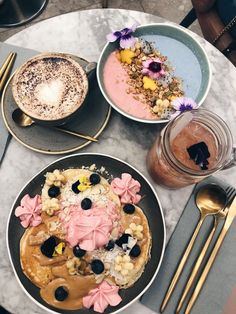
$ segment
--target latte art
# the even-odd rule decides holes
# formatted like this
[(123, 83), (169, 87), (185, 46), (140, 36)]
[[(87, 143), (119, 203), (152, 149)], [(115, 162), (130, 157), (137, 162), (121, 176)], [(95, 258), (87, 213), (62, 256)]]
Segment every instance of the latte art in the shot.
[(27, 61), (15, 74), (13, 82), (13, 95), (16, 102), (20, 109), (33, 118), (43, 120), (54, 120), (61, 119), (70, 115), (80, 107), (86, 96), (88, 89), (88, 81), (85, 73), (81, 66), (71, 58), (62, 54), (53, 54), (51, 53), (47, 55), (42, 54)]

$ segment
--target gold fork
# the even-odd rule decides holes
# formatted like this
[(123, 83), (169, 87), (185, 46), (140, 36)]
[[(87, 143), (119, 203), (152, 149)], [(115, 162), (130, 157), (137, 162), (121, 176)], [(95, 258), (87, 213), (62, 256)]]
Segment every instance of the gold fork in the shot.
[(196, 286), (194, 291), (189, 301), (186, 309), (185, 314), (189, 314), (190, 313), (193, 306), (196, 301), (203, 286), (210, 270), (214, 262), (218, 252), (229, 229), (233, 221), (236, 216), (236, 193), (235, 191), (234, 196), (232, 203), (228, 205), (226, 211), (228, 212), (226, 218), (224, 225), (217, 240), (215, 245), (207, 262), (206, 266), (205, 266)]
[[(188, 294), (195, 280), (198, 273), (200, 267), (205, 256), (209, 246), (213, 238), (219, 224), (220, 220), (225, 218), (227, 214), (228, 207), (227, 206), (214, 215), (214, 224), (212, 229), (198, 257), (194, 267), (191, 274), (185, 287), (181, 298), (177, 307), (176, 312), (177, 314), (179, 313)], [(228, 201), (227, 204), (230, 204), (235, 194), (235, 189), (232, 187), (227, 187), (226, 189), (227, 197)]]

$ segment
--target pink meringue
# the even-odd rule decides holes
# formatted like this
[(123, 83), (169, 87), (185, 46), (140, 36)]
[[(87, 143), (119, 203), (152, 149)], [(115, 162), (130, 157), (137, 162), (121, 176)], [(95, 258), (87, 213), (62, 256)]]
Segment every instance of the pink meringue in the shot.
[(139, 182), (138, 181), (133, 179), (131, 175), (127, 173), (123, 173), (121, 176), (121, 180), (120, 178), (116, 178), (111, 182), (111, 186), (113, 190), (113, 192), (119, 196), (120, 196), (121, 202), (125, 204), (127, 203), (131, 203), (135, 204), (139, 202), (141, 198), (141, 195), (137, 194), (140, 190), (141, 186)]
[(83, 298), (83, 306), (86, 308), (90, 308), (93, 304), (94, 311), (96, 311), (103, 314), (104, 310), (109, 306), (107, 305), (115, 306), (119, 304), (122, 300), (118, 293), (119, 287), (118, 287), (114, 285), (110, 285), (107, 281), (103, 281), (97, 288), (93, 289), (89, 292), (88, 296), (84, 297)]
[(29, 226), (37, 226), (42, 222), (41, 213), (41, 208), (42, 208), (40, 195), (36, 195), (33, 199), (27, 193), (21, 200), (20, 206), (17, 207), (15, 211), (15, 216), (20, 218), (21, 222), (21, 224), (25, 229)]
[(88, 216), (84, 214), (86, 211), (80, 212), (82, 211), (74, 211), (69, 218), (66, 224), (66, 233), (67, 231), (66, 239), (72, 247), (79, 244), (80, 248), (87, 251), (91, 251), (95, 249), (103, 246), (108, 243), (109, 239), (110, 232), (113, 225), (111, 219), (105, 214), (100, 215)]
[(69, 206), (66, 211), (60, 209), (59, 217), (63, 224), (65, 231), (66, 235), (66, 239), (72, 247), (78, 244), (83, 249), (90, 251), (103, 246), (108, 243), (110, 234), (113, 227), (113, 223), (119, 220), (120, 216), (119, 210), (114, 202), (108, 200), (105, 204), (97, 203), (93, 202), (92, 207), (88, 210), (83, 210), (80, 204), (75, 204)]

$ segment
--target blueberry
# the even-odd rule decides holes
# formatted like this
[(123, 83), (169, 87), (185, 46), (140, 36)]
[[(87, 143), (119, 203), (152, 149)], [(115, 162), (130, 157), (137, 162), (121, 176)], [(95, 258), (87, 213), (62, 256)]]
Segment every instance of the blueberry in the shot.
[(128, 243), (128, 238), (132, 236), (130, 234), (126, 234), (124, 233), (118, 240), (117, 239), (115, 243), (120, 247), (122, 247), (122, 245)]
[(100, 183), (101, 178), (100, 177), (98, 174), (94, 173), (92, 174), (91, 174), (89, 179), (92, 185), (96, 185), (96, 184)]
[(135, 206), (132, 204), (128, 204), (124, 205), (123, 209), (126, 214), (133, 214), (135, 210)]
[(53, 186), (49, 188), (48, 193), (49, 197), (54, 198), (58, 196), (59, 194), (60, 196), (60, 188), (55, 186)]
[(91, 268), (94, 273), (97, 274), (101, 274), (104, 270), (104, 265), (102, 261), (98, 260), (93, 260), (91, 264)]
[(140, 255), (141, 251), (140, 247), (137, 243), (136, 245), (134, 245), (130, 252), (130, 256), (134, 257), (138, 257)]
[(105, 247), (106, 250), (109, 251), (113, 250), (115, 244), (114, 241), (110, 240), (106, 246)]
[(76, 182), (72, 184), (72, 191), (77, 194), (81, 193), (80, 192), (80, 189), (79, 191), (78, 187), (80, 183), (79, 179), (77, 182), (76, 180)]
[(60, 301), (64, 301), (68, 296), (68, 291), (66, 290), (65, 289), (63, 286), (59, 286), (55, 291), (55, 296), (56, 300)]
[(82, 209), (86, 210), (91, 208), (92, 206), (92, 202), (89, 198), (85, 198), (81, 201), (81, 205)]
[(86, 254), (86, 250), (81, 249), (79, 246), (80, 245), (77, 245), (73, 247), (73, 252), (75, 256), (79, 258), (84, 256)]
[(54, 237), (52, 236), (50, 237), (45, 241), (44, 242), (41, 246), (41, 248), (40, 248), (43, 255), (47, 256), (48, 258), (52, 258), (52, 256), (54, 252), (54, 250), (57, 244), (57, 239)]

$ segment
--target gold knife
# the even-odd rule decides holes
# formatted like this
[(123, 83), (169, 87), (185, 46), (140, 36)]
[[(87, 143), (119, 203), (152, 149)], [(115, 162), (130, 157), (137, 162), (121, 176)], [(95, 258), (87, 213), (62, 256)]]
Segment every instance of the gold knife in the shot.
[(215, 245), (213, 249), (205, 267), (200, 277), (193, 293), (188, 303), (187, 307), (185, 311), (185, 314), (189, 314), (190, 313), (193, 306), (196, 301), (204, 283), (211, 268), (213, 264), (217, 254), (226, 235), (236, 215), (236, 197), (234, 197), (234, 199), (230, 206), (228, 210), (228, 213), (223, 227)]

